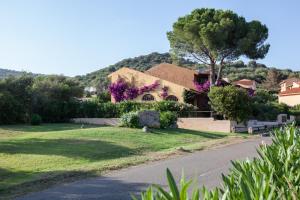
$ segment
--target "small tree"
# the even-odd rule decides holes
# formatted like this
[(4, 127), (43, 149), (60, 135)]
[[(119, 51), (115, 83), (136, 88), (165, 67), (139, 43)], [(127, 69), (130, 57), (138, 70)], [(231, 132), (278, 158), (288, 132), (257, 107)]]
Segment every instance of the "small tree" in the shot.
[(277, 93), (279, 89), (279, 83), (280, 81), (278, 71), (275, 69), (270, 69), (268, 72), (266, 79), (263, 83), (263, 87), (268, 90), (274, 93)]
[(245, 121), (250, 115), (251, 117), (251, 105), (250, 98), (245, 90), (234, 86), (226, 86), (224, 87), (212, 87), (209, 93), (208, 94), (212, 108), (219, 114), (223, 115), (226, 119), (233, 120), (237, 120), (235, 121), (241, 122)]
[[(212, 87), (221, 77), (223, 67), (229, 62), (236, 60), (241, 56), (245, 56), (251, 59), (255, 59), (264, 58), (269, 49), (269, 44), (265, 44), (265, 42), (268, 37), (268, 29), (258, 21), (253, 21), (247, 22), (244, 17), (239, 16), (231, 11), (227, 10), (219, 10), (203, 8), (204, 9), (196, 9), (190, 14), (179, 18), (178, 21), (173, 24), (173, 31), (166, 33), (170, 42), (171, 50), (174, 54), (180, 57), (189, 58), (200, 63), (206, 64), (210, 69), (210, 82)], [(217, 79), (215, 79), (216, 74), (215, 69), (218, 65), (219, 67), (217, 75)]]

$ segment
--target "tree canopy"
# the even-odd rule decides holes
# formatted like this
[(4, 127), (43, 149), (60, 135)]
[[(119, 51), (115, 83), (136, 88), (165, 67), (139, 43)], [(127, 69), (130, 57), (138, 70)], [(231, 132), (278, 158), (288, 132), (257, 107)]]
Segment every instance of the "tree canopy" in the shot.
[[(220, 10), (203, 8), (201, 9), (196, 9), (189, 14), (183, 17), (180, 17), (173, 25), (173, 30), (167, 33), (171, 48), (171, 52), (180, 57), (189, 58), (201, 63), (203, 63), (210, 67), (211, 74), (210, 79), (212, 85), (220, 79), (224, 65), (228, 62), (236, 60), (241, 56), (245, 56), (251, 59), (255, 59), (264, 58), (269, 49), (270, 45), (265, 43), (265, 42), (268, 37), (268, 28), (258, 21), (253, 21), (247, 22), (244, 17), (239, 16), (233, 12), (228, 10)], [(217, 75), (217, 81), (215, 77), (216, 75), (215, 69), (218, 65), (219, 69)]]

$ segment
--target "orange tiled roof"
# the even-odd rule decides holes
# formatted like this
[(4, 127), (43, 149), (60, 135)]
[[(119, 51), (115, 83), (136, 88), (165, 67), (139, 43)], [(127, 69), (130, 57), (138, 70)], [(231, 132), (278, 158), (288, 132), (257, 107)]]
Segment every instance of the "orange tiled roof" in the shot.
[(300, 81), (300, 79), (296, 78), (289, 78), (280, 82), (280, 85), (284, 83), (286, 83), (287, 86), (293, 85), (294, 82), (299, 83)]
[(252, 86), (255, 82), (255, 81), (247, 79), (241, 79), (243, 80), (235, 81), (234, 84), (237, 85), (241, 85)]
[(300, 95), (300, 88), (292, 88), (290, 89), (286, 89), (288, 90), (279, 93), (279, 96), (289, 96), (296, 95)]
[(198, 74), (196, 71), (182, 67), (177, 66), (173, 64), (163, 63), (160, 64), (155, 66), (146, 71), (145, 72), (145, 73), (164, 80), (183, 86), (190, 89), (196, 89), (194, 85), (194, 76)]

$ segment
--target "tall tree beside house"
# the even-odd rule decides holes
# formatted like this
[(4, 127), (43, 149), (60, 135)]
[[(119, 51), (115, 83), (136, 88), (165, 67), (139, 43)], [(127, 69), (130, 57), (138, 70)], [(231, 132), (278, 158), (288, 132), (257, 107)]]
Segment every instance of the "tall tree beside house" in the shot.
[[(233, 12), (228, 10), (220, 10), (203, 8), (201, 9), (196, 9), (189, 14), (183, 17), (180, 17), (173, 25), (173, 30), (167, 33), (171, 48), (171, 52), (179, 57), (192, 59), (197, 62), (206, 64), (210, 69), (210, 81), (213, 86), (221, 77), (224, 66), (229, 62), (236, 60), (241, 56), (245, 56), (251, 59), (260, 59), (265, 57), (271, 45), (264, 43), (268, 37), (268, 28), (259, 21), (253, 21), (247, 22), (244, 17), (239, 16)], [(218, 68), (218, 72), (216, 74), (216, 68)]]
[(279, 75), (277, 70), (272, 68), (272, 69), (269, 70), (265, 81), (264, 81), (262, 85), (264, 89), (266, 89), (270, 91), (271, 92), (278, 92), (279, 88), (279, 84), (280, 80)]

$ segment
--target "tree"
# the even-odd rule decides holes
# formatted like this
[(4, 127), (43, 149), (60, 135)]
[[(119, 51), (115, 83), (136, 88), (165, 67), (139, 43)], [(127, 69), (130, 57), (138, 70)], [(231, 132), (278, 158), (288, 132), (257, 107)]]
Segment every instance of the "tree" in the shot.
[(222, 115), (226, 118), (230, 120), (235, 120), (239, 122), (243, 122), (251, 116), (251, 103), (250, 98), (247, 93), (246, 90), (233, 86), (217, 87), (216, 86), (211, 88), (210, 92), (208, 94), (209, 100), (210, 98), (210, 103), (212, 107), (217, 113)]
[(263, 87), (268, 90), (272, 92), (278, 92), (279, 88), (279, 84), (280, 80), (279, 78), (278, 71), (275, 69), (271, 69), (267, 71), (269, 72), (268, 73), (266, 79), (263, 83)]
[[(183, 17), (180, 17), (173, 25), (173, 30), (167, 33), (171, 48), (171, 52), (180, 57), (189, 58), (198, 62), (206, 64), (210, 69), (210, 80), (212, 86), (221, 78), (223, 68), (226, 63), (236, 60), (242, 55), (252, 59), (264, 58), (268, 51), (270, 45), (265, 43), (265, 42), (268, 37), (268, 29), (258, 21), (254, 21), (246, 22), (245, 18), (240, 16), (228, 10), (219, 10), (203, 8), (204, 9), (196, 9), (189, 14)], [(216, 80), (216, 74), (215, 69), (217, 66), (219, 67)]]

